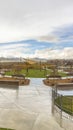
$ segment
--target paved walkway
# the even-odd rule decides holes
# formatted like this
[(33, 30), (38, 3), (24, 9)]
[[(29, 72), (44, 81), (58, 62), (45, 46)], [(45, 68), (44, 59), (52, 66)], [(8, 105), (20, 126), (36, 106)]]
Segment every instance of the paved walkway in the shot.
[(3, 127), (12, 128), (16, 130), (63, 130), (58, 124), (52, 116), (51, 109), (51, 88), (44, 85), (42, 81), (42, 79), (31, 79), (30, 85), (28, 86), (21, 86), (18, 91), (14, 90), (2, 89), (0, 87), (0, 127)]

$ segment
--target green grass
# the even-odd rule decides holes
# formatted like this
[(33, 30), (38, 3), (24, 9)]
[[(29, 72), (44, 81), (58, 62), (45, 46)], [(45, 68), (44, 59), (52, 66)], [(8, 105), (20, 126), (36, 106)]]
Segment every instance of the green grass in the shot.
[[(17, 72), (17, 73), (22, 74), (26, 74), (27, 77), (42, 78), (45, 78), (48, 73), (49, 76), (52, 72), (52, 70), (50, 69), (46, 70), (40, 69), (42, 70), (38, 69), (32, 69), (26, 70), (28, 69), (22, 69), (22, 70)], [(15, 74), (14, 73), (14, 71), (9, 71), (4, 74), (9, 75)], [(62, 72), (57, 73), (62, 76), (66, 76), (66, 74)]]
[(4, 73), (6, 74), (4, 75), (12, 76), (10, 75), (14, 74), (14, 71), (8, 71)]
[(63, 96), (61, 97), (57, 97), (59, 98), (55, 99), (55, 104), (60, 108), (62, 108), (62, 110), (70, 114), (73, 114), (73, 96)]
[(14, 130), (12, 129), (4, 128), (0, 128), (0, 130)]
[[(51, 70), (46, 70), (48, 71), (36, 69), (29, 69), (27, 73), (27, 70), (23, 69), (19, 72), (17, 73), (22, 74), (26, 74), (27, 77), (42, 78), (45, 78), (46, 75), (51, 73)], [(14, 71), (10, 71), (9, 73), (9, 71), (4, 74), (9, 75), (15, 74), (14, 73)]]

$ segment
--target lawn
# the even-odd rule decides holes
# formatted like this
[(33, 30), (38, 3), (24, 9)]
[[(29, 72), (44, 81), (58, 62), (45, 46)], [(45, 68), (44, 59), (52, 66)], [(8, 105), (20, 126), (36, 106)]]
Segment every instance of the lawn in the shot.
[[(26, 74), (27, 77), (31, 77), (34, 78), (32, 77), (37, 78), (45, 78), (47, 74), (48, 74), (48, 75), (52, 73), (52, 70), (50, 69), (46, 70), (40, 69), (42, 70), (38, 69), (32, 69), (26, 70), (28, 69), (22, 69), (21, 71), (15, 72), (21, 74)], [(14, 71), (9, 71), (5, 73), (7, 75), (11, 75), (15, 73)], [(59, 75), (64, 76), (62, 77), (66, 76), (66, 74), (62, 72), (59, 72)]]
[(46, 70), (48, 71), (36, 69), (29, 69), (29, 71), (27, 72), (24, 71), (26, 70), (22, 70), (22, 73), (26, 73), (26, 74), (28, 77), (41, 78), (45, 78), (45, 77), (47, 74), (48, 72), (50, 75), (51, 71), (52, 70)]
[(63, 97), (59, 97), (55, 99), (55, 104), (64, 111), (70, 114), (73, 114), (73, 96), (61, 96)]
[(12, 129), (4, 128), (0, 128), (0, 130), (14, 130)]

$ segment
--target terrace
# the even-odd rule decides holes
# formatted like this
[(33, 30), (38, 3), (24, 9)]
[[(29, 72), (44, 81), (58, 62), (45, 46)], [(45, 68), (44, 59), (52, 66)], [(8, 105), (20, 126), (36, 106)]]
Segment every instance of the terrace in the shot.
[(49, 130), (47, 129), (52, 130), (63, 130), (54, 119), (52, 115), (51, 108), (52, 110), (52, 106), (51, 93), (52, 91), (50, 87), (45, 87), (45, 86), (42, 81), (42, 79), (38, 78), (37, 79), (33, 78), (32, 78), (30, 83), (29, 86), (19, 86), (19, 88), (15, 90), (15, 89), (4, 88), (0, 88), (0, 127), (3, 128), (7, 128), (15, 130)]

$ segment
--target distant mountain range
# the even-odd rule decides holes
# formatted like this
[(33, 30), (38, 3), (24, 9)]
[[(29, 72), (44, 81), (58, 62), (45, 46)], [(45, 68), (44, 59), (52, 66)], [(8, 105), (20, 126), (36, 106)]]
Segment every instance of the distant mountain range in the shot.
[(0, 62), (20, 62), (24, 61), (23, 58), (19, 58), (15, 57), (16, 58), (11, 57), (13, 58), (0, 57)]
[(29, 58), (15, 57), (0, 57), (0, 62), (27, 62), (25, 61), (29, 62), (27, 61), (36, 62), (47, 62), (45, 61), (50, 62), (56, 62), (54, 61), (59, 62), (59, 61), (62, 62), (72, 62), (73, 64), (73, 60), (71, 59), (52, 59), (52, 60), (41, 58), (36, 58), (38, 57), (34, 58)]
[(23, 58), (19, 57), (21, 58), (15, 57), (7, 57), (9, 58), (5, 57), (0, 57), (0, 62), (24, 62), (29, 60), (37, 62), (41, 62), (39, 61), (45, 62), (46, 60), (47, 59), (37, 58)]

